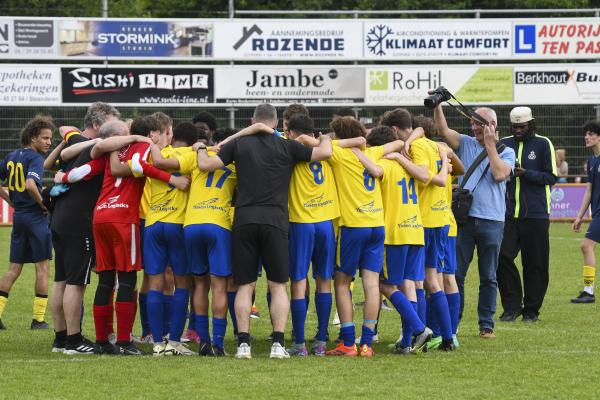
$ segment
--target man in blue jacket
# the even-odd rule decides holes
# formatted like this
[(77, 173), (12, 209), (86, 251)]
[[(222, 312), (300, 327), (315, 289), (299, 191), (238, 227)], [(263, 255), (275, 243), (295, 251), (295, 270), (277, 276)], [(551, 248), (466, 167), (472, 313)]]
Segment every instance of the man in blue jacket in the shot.
[[(536, 134), (535, 122), (530, 107), (515, 107), (510, 113), (511, 132), (514, 136), (503, 139), (503, 143), (514, 150), (517, 156), (517, 162), (512, 179), (507, 186), (507, 202), (503, 241), (501, 248), (497, 274), (499, 290), (504, 313), (500, 317), (501, 321), (515, 321), (521, 314), (523, 321), (536, 322), (542, 305), (549, 281), (549, 234), (550, 188), (557, 182), (557, 171), (554, 147), (549, 139)], [(517, 268), (514, 261), (520, 250), (523, 269), (523, 285)]]

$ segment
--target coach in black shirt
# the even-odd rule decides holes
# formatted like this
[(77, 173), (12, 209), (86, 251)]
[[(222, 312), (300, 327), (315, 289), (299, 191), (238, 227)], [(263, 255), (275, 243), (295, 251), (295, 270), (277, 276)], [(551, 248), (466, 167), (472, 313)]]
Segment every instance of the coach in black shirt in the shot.
[(288, 233), (289, 218), (288, 211), (288, 191), (293, 167), (298, 162), (320, 161), (330, 157), (332, 150), (330, 138), (322, 135), (319, 147), (312, 148), (306, 147), (296, 141), (281, 138), (274, 129), (278, 124), (276, 108), (269, 104), (261, 104), (255, 108), (253, 123), (263, 123), (274, 130), (236, 139), (222, 147), (217, 156), (209, 157), (203, 145), (198, 150), (198, 163), (201, 170), (213, 171), (231, 163), (235, 162), (237, 177), (237, 195), (232, 234), (232, 245), (233, 249), (232, 264), (234, 281), (239, 287), (235, 302), (235, 309), (238, 325), (238, 349), (236, 358), (250, 358), (249, 319), (252, 303), (252, 295), (256, 283), (259, 261), (264, 265), (271, 294), (271, 316), (273, 327), (273, 345), (270, 358), (289, 358), (284, 346), (284, 332), (289, 310), (289, 302), (285, 284), (289, 278)]

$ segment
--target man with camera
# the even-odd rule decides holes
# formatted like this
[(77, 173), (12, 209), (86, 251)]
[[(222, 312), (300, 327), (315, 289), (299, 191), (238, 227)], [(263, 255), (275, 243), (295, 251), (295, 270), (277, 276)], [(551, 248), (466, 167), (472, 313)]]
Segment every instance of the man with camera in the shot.
[(440, 103), (451, 99), (451, 94), (442, 86), (429, 94), (433, 95), (426, 99), (425, 105), (434, 108), (434, 118), (438, 133), (449, 146), (456, 151), (466, 169), (464, 189), (468, 189), (473, 196), (467, 219), (458, 225), (457, 246), (457, 266), (456, 277), (461, 295), (461, 318), (464, 306), (464, 281), (476, 247), (478, 256), (478, 267), (480, 280), (479, 291), (478, 310), (480, 338), (494, 338), (494, 316), (496, 308), (497, 286), (496, 275), (499, 253), (504, 229), (506, 181), (509, 177), (515, 164), (515, 155), (514, 151), (498, 142), (496, 111), (490, 108), (477, 108), (474, 113), (462, 107), (460, 113), (470, 116), (471, 126), (474, 137), (459, 133), (449, 128)]
[[(542, 305), (549, 281), (549, 232), (550, 186), (557, 182), (557, 171), (554, 147), (548, 138), (537, 135), (535, 123), (530, 107), (514, 107), (510, 113), (510, 122), (512, 137), (503, 138), (502, 142), (517, 153), (517, 162), (514, 172), (514, 176), (507, 185), (507, 204), (505, 226), (498, 267), (498, 284), (503, 310), (500, 320), (507, 322), (516, 320), (520, 314), (525, 322), (536, 322)], [(523, 285), (517, 268), (514, 261), (520, 250), (523, 269)]]

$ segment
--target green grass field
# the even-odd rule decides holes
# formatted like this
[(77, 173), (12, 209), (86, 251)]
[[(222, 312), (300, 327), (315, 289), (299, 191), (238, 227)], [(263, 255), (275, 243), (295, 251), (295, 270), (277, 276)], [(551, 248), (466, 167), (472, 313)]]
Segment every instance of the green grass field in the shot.
[[(496, 323), (497, 339), (484, 341), (478, 337), (476, 306), (478, 277), (476, 265), (472, 264), (468, 279), (465, 315), (459, 333), (461, 347), (454, 353), (433, 353), (414, 356), (398, 356), (387, 353), (386, 346), (398, 337), (399, 319), (395, 312), (382, 311), (380, 327), (381, 344), (375, 347), (376, 355), (374, 359), (319, 358), (312, 356), (305, 359), (273, 360), (268, 359), (269, 344), (262, 339), (271, 331), (266, 309), (264, 280), (260, 282), (256, 300), (264, 317), (252, 322), (251, 330), (255, 338), (252, 360), (214, 359), (195, 357), (173, 358), (89, 356), (73, 357), (50, 353), (53, 331), (30, 331), (34, 274), (29, 264), (12, 291), (3, 319), (9, 329), (0, 333), (0, 398), (80, 399), (91, 398), (235, 398), (330, 398), (469, 399), (510, 398), (517, 399), (594, 398), (597, 394), (600, 363), (597, 305), (571, 305), (568, 300), (581, 290), (581, 258), (579, 248), (580, 235), (572, 234), (567, 224), (552, 224), (551, 229), (551, 275), (549, 291), (538, 323)], [(4, 272), (8, 263), (10, 228), (0, 228), (0, 271)], [(84, 334), (93, 339), (94, 333), (91, 306), (95, 284), (87, 292)], [(307, 324), (307, 337), (316, 330), (316, 315), (312, 301)], [(230, 327), (227, 329), (226, 350), (233, 354), (235, 347)], [(362, 301), (360, 290), (356, 290), (355, 301)], [(335, 336), (338, 330), (331, 326), (330, 335)], [(359, 310), (354, 321), (362, 321)], [(48, 309), (47, 322), (52, 323)], [(139, 323), (134, 330), (139, 334)]]

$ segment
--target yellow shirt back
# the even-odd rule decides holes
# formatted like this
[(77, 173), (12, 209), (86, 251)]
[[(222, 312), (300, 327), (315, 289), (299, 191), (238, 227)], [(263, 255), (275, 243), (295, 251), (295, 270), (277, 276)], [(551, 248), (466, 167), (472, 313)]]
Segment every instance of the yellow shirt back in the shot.
[(414, 179), (398, 162), (390, 160), (382, 159), (377, 163), (384, 170), (384, 174), (381, 180), (381, 188), (383, 203), (385, 211), (385, 245), (424, 245), (424, 234), (419, 205), (418, 189)]
[(331, 220), (340, 217), (339, 203), (336, 185), (332, 169), (330, 165), (326, 162), (313, 161), (315, 162), (303, 162), (297, 163), (294, 167), (291, 178), (289, 192), (289, 218), (290, 222), (299, 223), (313, 223)]
[(150, 200), (151, 196), (151, 188), (150, 179), (146, 179), (145, 185), (143, 191), (142, 197), (140, 203), (139, 214), (139, 218), (141, 219), (145, 219), (149, 209)]
[[(351, 149), (339, 148), (334, 140), (332, 157), (328, 161), (332, 167), (337, 187), (340, 206), (340, 226), (353, 227), (375, 227), (384, 226), (384, 216), (380, 185), (377, 179), (371, 176)], [(384, 155), (383, 146), (377, 146), (363, 150), (367, 156), (376, 163)]]
[[(179, 190), (168, 184), (157, 179), (147, 178), (147, 182), (150, 182), (150, 191), (151, 195), (149, 204), (149, 208), (146, 214), (146, 227), (150, 226), (154, 223), (159, 221), (168, 223), (183, 224), (188, 198), (188, 192)], [(161, 150), (161, 154), (165, 158), (181, 157), (186, 154), (196, 154), (191, 147), (182, 147), (174, 148), (170, 145)]]
[[(231, 202), (237, 179), (234, 166), (230, 165), (212, 172), (202, 171), (198, 169), (197, 158), (197, 154), (194, 152), (177, 159), (180, 161), (180, 169), (181, 173), (187, 175), (191, 174), (192, 179), (187, 208), (185, 215), (184, 226), (195, 224), (214, 224), (230, 230), (232, 225), (231, 220)], [(215, 152), (209, 151), (209, 155), (215, 155)]]
[[(418, 186), (421, 215), (424, 227), (428, 228), (441, 227), (449, 224), (447, 211), (448, 207), (446, 189), (428, 182), (427, 184), (420, 183)], [(438, 174), (442, 164), (437, 143), (426, 138), (419, 138), (412, 143), (410, 149), (410, 154), (414, 164), (421, 166), (426, 166), (429, 172), (429, 182), (433, 176)]]
[(446, 189), (448, 206), (448, 218), (450, 227), (449, 228), (449, 232), (448, 237), (457, 237), (457, 224), (450, 205), (452, 204), (452, 182), (455, 177), (448, 173), (447, 180), (447, 184)]

